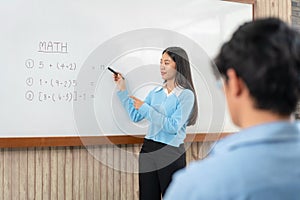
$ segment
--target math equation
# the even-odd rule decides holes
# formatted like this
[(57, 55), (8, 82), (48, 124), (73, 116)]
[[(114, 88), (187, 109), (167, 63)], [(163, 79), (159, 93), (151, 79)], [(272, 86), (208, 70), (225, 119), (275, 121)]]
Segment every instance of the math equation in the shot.
[[(76, 77), (79, 72), (80, 58), (74, 59), (71, 55), (72, 51), (69, 47), (69, 43), (64, 41), (39, 41), (36, 46), (36, 50), (24, 60), (24, 67), (26, 75), (24, 82), (25, 89), (24, 94), (25, 100), (29, 102), (38, 102), (45, 103), (49, 102), (54, 103), (65, 103), (75, 101), (85, 101), (89, 99), (93, 99), (94, 95), (88, 87), (86, 91), (77, 92), (75, 89), (78, 83)], [(94, 83), (89, 86), (94, 88)]]

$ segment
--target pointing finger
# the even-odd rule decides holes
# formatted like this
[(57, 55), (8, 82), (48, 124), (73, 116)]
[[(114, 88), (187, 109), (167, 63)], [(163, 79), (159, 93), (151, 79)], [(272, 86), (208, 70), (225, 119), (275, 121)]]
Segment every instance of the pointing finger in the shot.
[(138, 100), (139, 99), (134, 96), (128, 96), (134, 100)]

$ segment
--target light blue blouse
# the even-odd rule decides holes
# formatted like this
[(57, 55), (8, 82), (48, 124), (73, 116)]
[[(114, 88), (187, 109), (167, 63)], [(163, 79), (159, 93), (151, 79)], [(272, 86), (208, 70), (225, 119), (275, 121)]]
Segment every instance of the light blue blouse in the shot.
[(150, 92), (144, 101), (144, 103), (138, 110), (134, 108), (133, 104), (133, 100), (129, 98), (127, 90), (123, 91), (118, 91), (117, 94), (132, 121), (137, 122), (143, 119), (146, 119), (150, 122), (147, 134), (146, 134), (145, 138), (170, 145), (178, 147), (183, 143), (186, 136), (186, 128), (190, 114), (192, 110), (194, 102), (194, 95), (192, 91), (188, 89), (183, 89), (178, 87), (174, 88), (172, 92), (168, 94), (164, 87), (157, 87)]

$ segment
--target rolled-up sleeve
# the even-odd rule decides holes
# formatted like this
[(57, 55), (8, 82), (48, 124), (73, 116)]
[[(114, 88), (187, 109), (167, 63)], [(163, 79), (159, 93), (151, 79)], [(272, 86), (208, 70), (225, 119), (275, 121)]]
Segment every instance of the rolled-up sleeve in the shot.
[[(137, 122), (143, 119), (144, 119), (144, 115), (143, 117), (134, 106), (133, 104), (133, 100), (130, 98), (128, 94), (129, 94), (127, 90), (123, 90), (125, 91), (118, 91), (117, 94), (123, 106), (127, 112), (130, 118), (133, 122)], [(144, 101), (144, 104), (146, 104), (150, 103), (151, 96), (151, 92), (150, 92)]]

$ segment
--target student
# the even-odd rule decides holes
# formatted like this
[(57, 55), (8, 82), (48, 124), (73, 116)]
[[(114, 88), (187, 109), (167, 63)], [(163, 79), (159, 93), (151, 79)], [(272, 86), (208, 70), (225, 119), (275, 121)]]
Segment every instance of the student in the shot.
[(195, 90), (193, 85), (190, 66), (187, 54), (181, 47), (169, 47), (163, 51), (160, 63), (160, 70), (162, 78), (164, 82), (163, 86), (152, 89), (144, 101), (132, 96), (129, 97), (126, 88), (125, 81), (121, 74), (114, 75), (114, 79), (119, 89), (118, 96), (132, 121), (137, 122), (143, 119), (149, 120), (149, 128), (144, 140), (140, 153), (139, 160), (139, 179), (140, 199), (143, 200), (147, 199), (152, 200), (161, 199), (161, 195), (164, 195), (174, 172), (186, 166), (186, 158), (184, 144), (184, 140), (186, 136), (186, 126), (195, 124), (198, 110)]
[(295, 123), (291, 121), (291, 115), (295, 108), (299, 98), (300, 86), (300, 35), (279, 19), (268, 18), (253, 21), (240, 26), (229, 41), (223, 45), (219, 54), (216, 58), (215, 62), (224, 82), (224, 91), (233, 123), (240, 127), (242, 131), (226, 138), (216, 145), (211, 155), (202, 161), (197, 161), (174, 175), (174, 179), (166, 193), (166, 200), (187, 199), (191, 200), (198, 199), (210, 200), (220, 199), (241, 200), (245, 199), (258, 200), (275, 200), (279, 199), (292, 200), (300, 199), (300, 132)]

